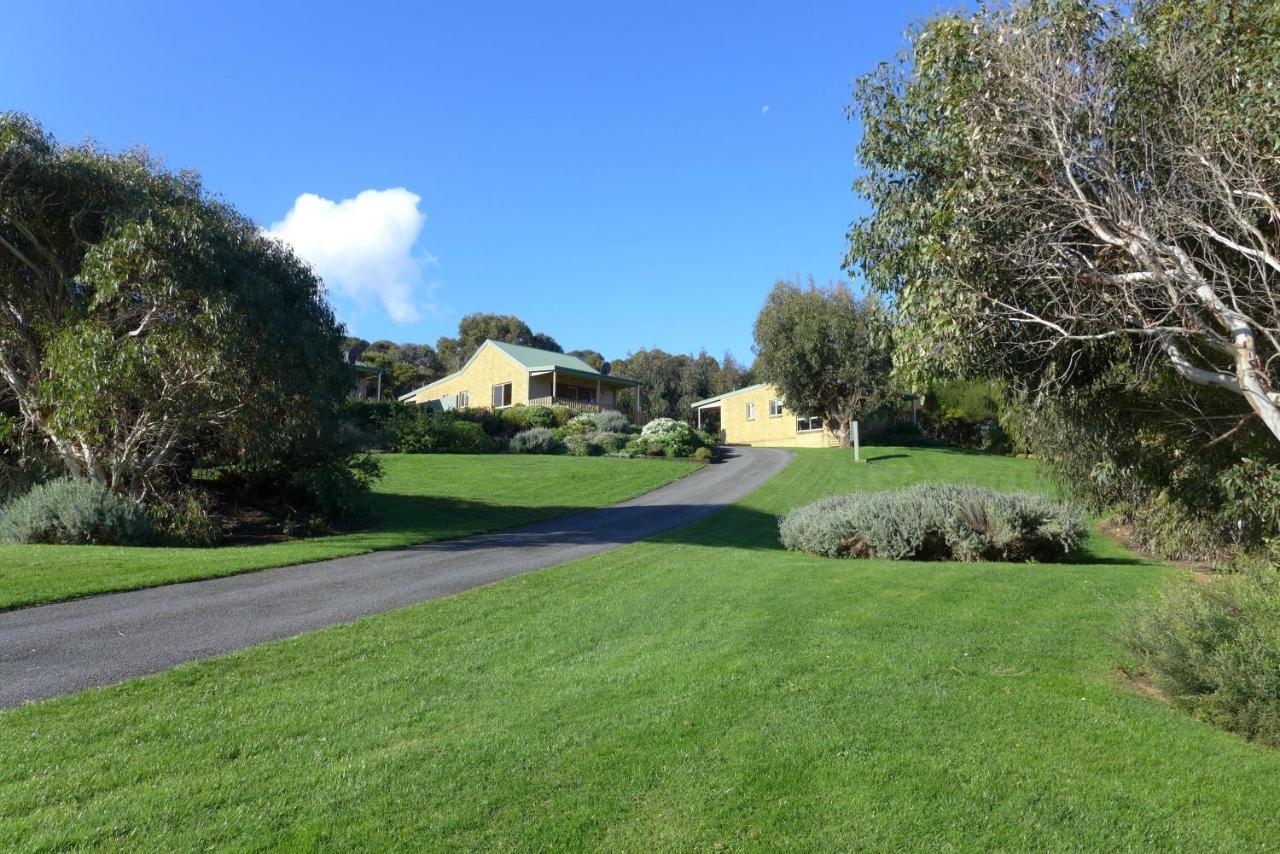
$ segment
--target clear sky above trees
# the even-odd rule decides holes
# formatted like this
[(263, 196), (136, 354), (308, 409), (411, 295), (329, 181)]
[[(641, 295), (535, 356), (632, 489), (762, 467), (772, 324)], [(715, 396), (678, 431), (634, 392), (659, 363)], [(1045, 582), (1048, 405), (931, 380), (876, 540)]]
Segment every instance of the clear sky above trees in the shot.
[[(360, 338), (431, 342), (455, 333), (460, 317), (476, 310), (517, 315), (570, 349), (593, 347), (614, 359), (641, 347), (734, 354), (748, 362), (754, 316), (776, 278), (811, 273), (823, 281), (839, 274), (846, 227), (859, 210), (851, 185), (856, 129), (843, 117), (851, 80), (900, 48), (905, 26), (938, 4), (773, 3), (492, 5), (482, 15), (466, 4), (333, 5), (41, 3), (7, 7), (6, 26), (16, 37), (0, 53), (0, 105), (29, 112), (63, 140), (92, 135), (113, 148), (145, 142), (173, 168), (196, 167), (211, 187), (265, 226), (285, 222), (314, 236), (351, 232), (353, 219), (392, 236), (390, 248), (355, 241), (354, 260), (326, 258), (339, 315)], [(407, 287), (389, 295), (366, 283), (371, 271), (389, 288)], [(407, 193), (360, 197), (361, 192), (397, 189)]]

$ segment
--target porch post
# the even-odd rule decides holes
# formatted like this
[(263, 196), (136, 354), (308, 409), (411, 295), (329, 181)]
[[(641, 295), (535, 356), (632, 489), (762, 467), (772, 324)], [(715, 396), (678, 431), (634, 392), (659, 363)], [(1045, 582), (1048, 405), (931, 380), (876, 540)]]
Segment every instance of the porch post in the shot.
[(378, 371), (377, 378), (377, 400), (381, 401), (382, 385), (382, 373)]
[(553, 406), (556, 401), (557, 393), (557, 389), (556, 374), (554, 370), (552, 371), (551, 398), (551, 402)]
[(598, 409), (602, 410), (601, 395), (601, 381), (598, 377), (596, 387), (597, 394), (596, 397), (596, 405)]
[(702, 428), (702, 409), (700, 406), (697, 410), (697, 427), (700, 431)]

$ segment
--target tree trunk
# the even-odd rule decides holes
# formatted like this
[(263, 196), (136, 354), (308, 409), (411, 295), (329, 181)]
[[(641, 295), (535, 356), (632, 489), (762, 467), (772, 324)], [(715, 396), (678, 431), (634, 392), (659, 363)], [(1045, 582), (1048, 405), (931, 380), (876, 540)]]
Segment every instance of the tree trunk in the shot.
[(838, 417), (831, 419), (838, 425), (836, 433), (841, 448), (847, 448), (851, 447), (850, 433), (851, 433), (852, 418), (846, 417)]

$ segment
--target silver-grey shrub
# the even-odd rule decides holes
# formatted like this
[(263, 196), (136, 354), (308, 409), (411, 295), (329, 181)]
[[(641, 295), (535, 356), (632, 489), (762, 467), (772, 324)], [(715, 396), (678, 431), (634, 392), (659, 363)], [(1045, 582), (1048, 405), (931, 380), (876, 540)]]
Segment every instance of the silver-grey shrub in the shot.
[(631, 424), (623, 413), (615, 410), (608, 410), (591, 414), (596, 432), (607, 433), (633, 433), (636, 428)]
[(974, 486), (919, 484), (900, 489), (829, 497), (793, 510), (779, 522), (780, 541), (786, 548), (822, 556), (926, 560), (1057, 561), (1071, 552), (1086, 538), (1088, 529), (1082, 513), (1070, 506), (1032, 493), (1006, 493)]
[(128, 499), (113, 493), (101, 484), (81, 479), (61, 478), (37, 485), (25, 494), (12, 499), (0, 508), (0, 542), (11, 544), (67, 544), (144, 545), (155, 541), (156, 533), (145, 511)]
[(517, 433), (510, 441), (510, 450), (515, 453), (534, 454), (556, 454), (565, 450), (564, 443), (548, 428), (534, 428)]

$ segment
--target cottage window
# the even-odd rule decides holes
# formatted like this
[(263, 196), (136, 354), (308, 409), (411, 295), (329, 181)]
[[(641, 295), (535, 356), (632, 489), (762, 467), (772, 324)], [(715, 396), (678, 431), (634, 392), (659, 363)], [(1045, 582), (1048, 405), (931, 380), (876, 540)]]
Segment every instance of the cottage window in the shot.
[(457, 408), (461, 409), (469, 407), (469, 393), (466, 389), (457, 393)]
[(811, 417), (801, 417), (797, 419), (797, 432), (808, 432), (817, 431), (823, 429), (822, 417), (818, 416)]
[(750, 421), (755, 419), (756, 411), (756, 407), (754, 402), (750, 402), (746, 404), (746, 419)]
[(492, 406), (496, 409), (512, 405), (512, 383), (495, 384), (492, 388)]
[(782, 415), (783, 407), (782, 400), (774, 399), (769, 402), (769, 413), (770, 417), (779, 417)]

